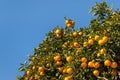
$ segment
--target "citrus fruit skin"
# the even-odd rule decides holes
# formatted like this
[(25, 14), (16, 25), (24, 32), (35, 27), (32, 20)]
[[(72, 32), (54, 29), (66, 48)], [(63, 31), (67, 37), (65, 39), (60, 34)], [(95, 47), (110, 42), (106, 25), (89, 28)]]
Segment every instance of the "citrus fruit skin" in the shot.
[(61, 57), (62, 56), (58, 55), (54, 57), (55, 62), (56, 61), (60, 61), (61, 59)]
[(32, 59), (30, 60), (35, 61), (36, 57), (32, 57)]
[(67, 19), (65, 22), (65, 24), (70, 24), (71, 21)]
[(71, 24), (74, 25), (75, 25), (75, 23), (72, 19)]
[(99, 75), (99, 71), (98, 70), (94, 70), (93, 73), (94, 76), (98, 77)]
[(100, 67), (100, 62), (95, 62), (94, 64), (94, 68), (96, 68), (96, 69)]
[(106, 36), (105, 35), (102, 39), (105, 44), (107, 42), (109, 38)]
[(69, 62), (73, 61), (72, 60), (72, 56), (68, 56), (67, 58), (66, 56), (66, 61)]
[(100, 54), (104, 54), (108, 51), (104, 48), (100, 50)]
[(83, 47), (87, 47), (88, 46), (88, 42), (84, 42), (83, 45)]
[(83, 34), (83, 32), (81, 31), (78, 33), (81, 37)]
[(72, 28), (74, 26), (71, 24), (66, 24), (67, 28)]
[(81, 62), (81, 66), (82, 68), (86, 68), (87, 67), (87, 63), (83, 62), (82, 64)]
[(82, 62), (86, 63), (87, 62), (87, 58), (86, 57), (82, 57), (81, 59), (81, 63)]
[(56, 34), (57, 39), (58, 38), (61, 38), (62, 36), (58, 34)]
[(99, 40), (98, 43), (101, 47), (104, 43), (104, 41), (103, 40)]
[(117, 71), (112, 71), (111, 74), (112, 76), (116, 76), (117, 75)]
[(96, 35), (94, 39), (96, 41), (98, 41), (100, 36), (98, 35)]
[(111, 64), (111, 68), (117, 68), (118, 66), (117, 62), (112, 62)]
[(32, 70), (35, 70), (36, 66), (34, 66), (33, 65)]
[(111, 61), (109, 60), (105, 60), (104, 63), (105, 66), (109, 67), (111, 65)]
[(57, 66), (61, 66), (62, 65), (62, 61), (57, 61), (56, 64)]
[(79, 46), (78, 42), (74, 42), (73, 45), (75, 48), (78, 48)]
[(68, 74), (72, 74), (73, 73), (73, 69), (72, 68), (68, 68), (67, 71)]
[(63, 72), (64, 74), (67, 73), (67, 69), (63, 69)]
[(63, 72), (63, 68), (61, 67), (59, 67), (58, 70), (61, 74)]
[(73, 32), (73, 36), (75, 39), (78, 35), (78, 33), (77, 32)]
[(35, 75), (35, 79), (38, 79), (39, 77), (36, 73)]
[(44, 72), (40, 72), (40, 75), (43, 76), (45, 75)]
[(59, 29), (58, 29), (54, 32), (59, 35), (61, 34), (61, 30)]
[(31, 73), (31, 71), (29, 70), (27, 70), (26, 74), (29, 76)]
[(103, 32), (104, 35), (108, 33), (107, 32), (109, 31), (105, 30)]
[(44, 68), (42, 67), (38, 67), (38, 71), (40, 72), (43, 72), (44, 70)]
[(89, 62), (88, 63), (88, 67), (93, 68), (94, 67), (94, 63), (95, 62), (91, 61)]
[(93, 45), (94, 43), (93, 39), (89, 39), (91, 40), (88, 40), (88, 43), (89, 45)]
[(68, 76), (63, 79), (65, 80), (72, 80), (72, 77), (70, 76)]

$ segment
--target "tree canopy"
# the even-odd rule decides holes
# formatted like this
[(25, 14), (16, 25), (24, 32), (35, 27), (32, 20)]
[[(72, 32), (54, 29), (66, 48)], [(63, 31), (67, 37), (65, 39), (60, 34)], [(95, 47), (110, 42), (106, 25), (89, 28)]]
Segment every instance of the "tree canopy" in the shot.
[(38, 47), (34, 49), (34, 54), (30, 56), (28, 62), (21, 64), (19, 71), (22, 71), (24, 74), (20, 76), (17, 76), (17, 80), (119, 80), (120, 78), (120, 12), (119, 10), (113, 11), (111, 7), (108, 6), (106, 2), (102, 2), (100, 3), (96, 3), (92, 8), (90, 11), (94, 14), (95, 18), (90, 21), (90, 23), (89, 27), (76, 29), (74, 28), (75, 24), (75, 21), (71, 19), (67, 19), (65, 16), (65, 26), (64, 28), (58, 27), (56, 27), (48, 33), (42, 43), (40, 43)]

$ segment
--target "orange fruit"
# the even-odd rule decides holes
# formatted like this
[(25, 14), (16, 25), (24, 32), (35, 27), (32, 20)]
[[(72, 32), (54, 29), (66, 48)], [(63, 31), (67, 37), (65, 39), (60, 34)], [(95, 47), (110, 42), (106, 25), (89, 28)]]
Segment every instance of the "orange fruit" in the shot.
[(65, 24), (70, 24), (71, 22), (71, 20), (67, 19), (65, 22)]
[(100, 67), (100, 63), (99, 62), (95, 62), (94, 64), (94, 68), (99, 68)]
[(36, 57), (33, 56), (31, 59), (33, 61), (35, 61)]
[(42, 67), (38, 67), (38, 71), (40, 72), (43, 72), (44, 70), (44, 68)]
[(111, 74), (112, 76), (116, 76), (117, 75), (117, 71), (112, 71)]
[(104, 65), (108, 67), (109, 66), (111, 65), (111, 61), (109, 60), (105, 60), (104, 63)]
[(72, 19), (71, 24), (74, 25), (75, 25), (75, 23)]
[(62, 48), (67, 48), (65, 44), (64, 45), (63, 43)]
[(62, 65), (62, 61), (57, 61), (56, 64), (57, 66), (61, 66)]
[(87, 63), (86, 62), (82, 62), (81, 65), (81, 67), (86, 68), (87, 67)]
[(105, 44), (107, 42), (109, 38), (106, 36), (105, 35), (102, 39)]
[(90, 39), (93, 37), (90, 35), (89, 38)]
[(98, 70), (94, 70), (93, 73), (94, 76), (98, 77), (99, 75), (99, 71)]
[(62, 56), (58, 55), (54, 57), (55, 62), (56, 61), (60, 61), (61, 59), (61, 57)]
[(111, 68), (117, 68), (118, 66), (117, 62), (112, 62), (111, 64)]
[(72, 77), (70, 76), (68, 76), (63, 79), (65, 80), (72, 80)]
[(88, 46), (88, 42), (84, 42), (83, 45), (83, 47), (87, 47)]
[(46, 67), (49, 68), (50, 66), (49, 62), (48, 64), (47, 62)]
[(105, 54), (107, 52), (105, 48), (104, 48), (100, 50), (100, 54)]
[(72, 58), (73, 57), (70, 56), (66, 57), (66, 61), (69, 62), (73, 61), (72, 60)]
[(40, 76), (44, 76), (45, 75), (44, 72), (40, 72)]
[(64, 45), (67, 45), (69, 43), (65, 42), (64, 41)]
[(89, 45), (93, 45), (94, 43), (93, 39), (89, 39), (91, 40), (88, 40), (88, 43)]
[(30, 69), (29, 71), (28, 69), (26, 72), (27, 75), (30, 75), (31, 73)]
[(78, 48), (79, 46), (78, 42), (74, 42), (73, 45), (75, 48)]
[(87, 62), (87, 58), (86, 57), (82, 57), (81, 59), (81, 63), (82, 62), (86, 63)]
[(58, 29), (54, 32), (59, 35), (61, 34), (61, 30), (59, 29)]
[(97, 57), (100, 57), (102, 55), (99, 53), (97, 53)]
[(67, 29), (68, 28), (72, 28), (74, 26), (71, 24), (66, 24)]
[(34, 78), (32, 76), (28, 79), (30, 80), (34, 80)]
[(107, 30), (104, 30), (103, 33), (104, 35), (107, 34)]
[(91, 61), (89, 62), (88, 63), (88, 67), (93, 68), (94, 67), (94, 63), (95, 62)]
[(81, 37), (83, 34), (83, 32), (81, 31), (78, 33)]
[(104, 41), (103, 40), (99, 40), (98, 43), (100, 46), (104, 45)]
[(63, 69), (63, 73), (67, 73), (67, 69)]
[(63, 72), (63, 68), (61, 67), (59, 67), (58, 70), (59, 72)]
[(75, 37), (76, 38), (78, 34), (78, 32), (73, 32), (73, 37)]
[(39, 77), (36, 73), (35, 75), (35, 79), (38, 79)]
[(32, 70), (35, 70), (36, 66), (34, 66), (33, 65)]
[(73, 69), (71, 67), (67, 69), (67, 73), (70, 74), (74, 73), (73, 72)]
[(98, 41), (99, 39), (99, 35), (96, 35), (94, 38), (94, 40)]
[(60, 34), (56, 34), (57, 39), (58, 38), (61, 38), (61, 35)]

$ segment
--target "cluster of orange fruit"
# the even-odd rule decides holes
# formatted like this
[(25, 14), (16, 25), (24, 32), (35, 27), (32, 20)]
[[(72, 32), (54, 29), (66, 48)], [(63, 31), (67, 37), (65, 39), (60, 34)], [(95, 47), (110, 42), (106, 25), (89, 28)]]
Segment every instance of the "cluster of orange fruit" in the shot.
[(83, 35), (82, 31), (79, 32), (75, 31), (74, 33), (73, 31), (73, 36), (75, 39), (78, 35), (81, 36)]
[[(87, 58), (83, 57), (81, 59), (82, 64), (81, 62), (81, 67), (84, 68), (88, 67), (87, 66), (91, 68), (95, 68), (94, 72), (93, 70), (93, 75), (97, 77), (98, 75), (99, 77), (99, 70), (97, 70), (100, 66), (100, 62), (90, 61), (87, 63)], [(106, 36), (103, 36), (101, 40), (99, 35), (95, 35), (96, 36), (94, 38), (91, 38), (91, 35), (89, 40), (84, 42), (83, 45), (83, 47), (87, 47), (93, 45), (94, 43), (94, 41), (98, 41), (98, 45), (102, 46), (103, 45), (108, 42), (109, 38)], [(117, 68), (117, 62), (113, 61), (113, 62), (108, 61), (110, 60), (105, 60), (104, 63), (104, 65), (108, 67), (109, 66), (111, 66), (111, 68), (115, 68), (113, 69)], [(67, 28), (72, 28), (74, 24), (74, 21), (70, 20), (66, 20), (66, 24)], [(98, 52), (97, 56), (99, 57), (101, 55), (106, 53), (107, 52), (105, 48), (103, 48)], [(79, 33), (76, 31), (74, 33), (73, 31), (73, 36), (75, 39), (78, 35), (82, 36), (82, 34), (83, 34), (81, 30)], [(75, 48), (79, 48), (79, 44), (77, 41), (73, 43), (73, 47)], [(72, 57), (70, 56), (66, 58), (67, 63), (68, 62), (71, 62), (72, 61)], [(56, 31), (56, 35), (57, 34), (61, 33), (60, 30), (57, 29)], [(103, 33), (105, 35), (107, 34), (107, 30), (104, 30)], [(66, 48), (67, 43), (66, 43), (62, 45), (64, 46), (62, 47)], [(66, 72), (64, 69), (63, 72)]]
[(105, 36), (101, 39), (99, 41), (100, 36), (98, 35), (97, 35), (93, 38), (95, 39), (90, 39), (82, 44), (84, 45), (82, 46), (86, 47), (90, 45), (93, 45), (94, 43), (94, 41), (98, 41), (98, 44), (101, 46), (105, 44), (108, 40), (109, 38), (106, 36)]
[[(55, 60), (57, 67), (58, 65), (58, 71), (61, 73), (65, 74), (69, 74), (69, 76), (66, 76), (64, 79), (65, 80), (72, 80), (72, 76), (70, 76), (73, 72), (74, 72), (72, 67), (63, 68), (62, 65), (61, 56), (60, 55), (56, 55), (55, 57), (54, 55), (54, 62)], [(66, 59), (66, 61), (70, 63), (72, 60), (72, 56), (67, 56)]]
[(72, 28), (75, 24), (75, 22), (73, 20), (67, 19), (65, 23), (67, 28)]
[(98, 44), (101, 46), (105, 44), (108, 40), (109, 38), (106, 36), (103, 37), (103, 38), (98, 41)]
[(62, 64), (61, 57), (62, 56), (58, 55), (54, 57), (54, 59), (56, 63), (57, 66), (61, 66)]
[[(96, 69), (100, 68), (100, 62), (90, 61), (87, 63), (87, 58), (83, 57), (81, 59), (82, 64), (81, 62), (81, 67), (84, 68), (86, 68), (88, 64), (89, 69), (90, 68), (95, 68), (94, 72), (93, 70), (93, 75), (97, 77), (98, 75), (99, 77), (99, 70)], [(118, 66), (117, 62), (113, 61), (112, 62), (109, 60), (105, 60), (104, 62), (104, 66), (113, 68), (113, 70), (117, 68)], [(116, 75), (111, 73), (113, 73), (113, 71), (110, 73), (115, 76)], [(118, 73), (114, 71), (116, 74)]]
[[(81, 62), (81, 66), (82, 68), (86, 68), (88, 64), (88, 67), (97, 69), (98, 68), (100, 67), (100, 62), (89, 61), (87, 65), (87, 58), (86, 57), (82, 57), (81, 60), (82, 64)], [(93, 73), (94, 76), (99, 76), (99, 71), (98, 70), (94, 70)]]
[[(29, 68), (26, 72), (26, 75), (31, 77), (28, 79), (28, 78), (27, 76), (25, 80), (29, 80), (39, 79), (39, 75), (42, 76), (46, 75), (45, 74), (44, 71), (45, 70), (44, 67), (40, 66), (33, 65), (30, 70)], [(35, 62), (36, 58), (37, 57), (32, 57), (31, 61)], [(36, 72), (36, 74), (34, 76), (30, 76), (34, 73), (32, 72)], [(37, 72), (36, 71), (37, 69)]]
[(58, 29), (55, 31), (56, 35), (57, 38), (61, 38), (61, 33), (62, 33), (60, 29)]

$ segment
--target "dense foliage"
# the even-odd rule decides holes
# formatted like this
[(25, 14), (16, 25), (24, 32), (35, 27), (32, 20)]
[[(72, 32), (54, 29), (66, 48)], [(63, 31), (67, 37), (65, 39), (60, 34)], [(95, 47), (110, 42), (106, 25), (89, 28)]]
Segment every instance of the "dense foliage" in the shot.
[(21, 67), (18, 69), (24, 73), (22, 76), (17, 76), (17, 80), (119, 80), (120, 78), (120, 12), (119, 10), (113, 11), (112, 12), (112, 8), (108, 7), (105, 1), (101, 3), (96, 3), (95, 5), (90, 12), (93, 12), (96, 17), (97, 18), (92, 19), (90, 23), (90, 26), (86, 28), (81, 28), (78, 30), (74, 29), (75, 23), (73, 20), (65, 18), (65, 28), (63, 28), (57, 27), (48, 33), (43, 41), (38, 47), (34, 49), (34, 54), (30, 56), (29, 61), (28, 63), (21, 64)]

